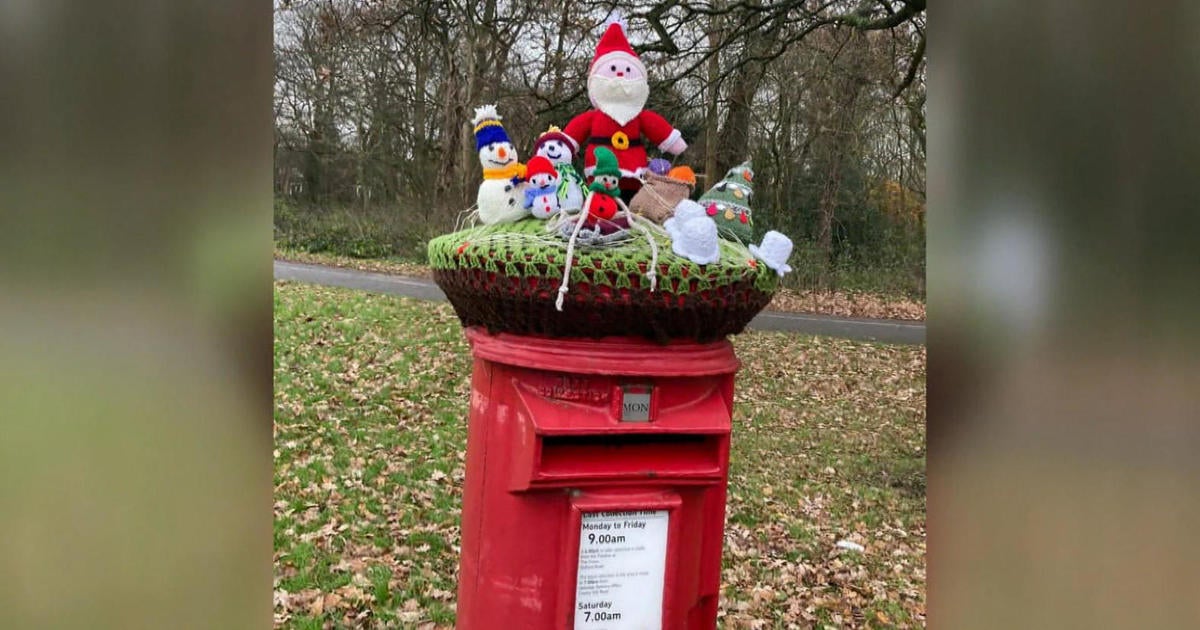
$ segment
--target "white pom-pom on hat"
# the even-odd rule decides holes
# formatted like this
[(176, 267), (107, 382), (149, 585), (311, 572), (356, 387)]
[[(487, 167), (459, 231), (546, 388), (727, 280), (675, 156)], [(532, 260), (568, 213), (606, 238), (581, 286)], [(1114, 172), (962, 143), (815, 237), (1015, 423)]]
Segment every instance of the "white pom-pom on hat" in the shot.
[(471, 124), (476, 125), (485, 120), (502, 120), (498, 113), (495, 104), (481, 105), (475, 109), (475, 114)]
[(602, 26), (602, 28), (606, 30), (611, 24), (618, 24), (624, 32), (628, 30), (628, 25), (620, 9), (614, 8), (606, 18)]

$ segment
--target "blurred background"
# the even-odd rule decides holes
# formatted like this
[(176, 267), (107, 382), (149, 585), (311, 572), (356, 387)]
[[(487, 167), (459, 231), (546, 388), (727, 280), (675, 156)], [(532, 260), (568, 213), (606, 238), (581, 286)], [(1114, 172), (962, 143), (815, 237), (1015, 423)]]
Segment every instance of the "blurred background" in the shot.
[(271, 624), (271, 7), (222, 1), (83, 3), (14, 0), (0, 3), (0, 143), (0, 413), (0, 628), (251, 628)]
[(568, 2), (539, 0), (485, 1), (477, 3), (337, 0), (275, 0), (275, 239), (280, 248), (361, 258), (426, 259), (425, 244), (431, 236), (452, 231), (460, 214), (473, 205), (481, 173), (469, 122), (477, 105), (495, 103), (523, 160), (539, 134), (589, 109), (585, 79), (606, 17), (616, 8), (627, 20), (630, 41), (647, 66), (651, 82), (649, 107), (664, 115), (691, 145), (676, 161), (698, 172), (697, 196), (743, 160), (754, 160), (756, 239), (771, 228), (793, 237), (797, 272), (785, 279), (793, 288), (861, 291), (923, 299), (925, 292), (925, 2), (890, 0), (814, 2)]
[(929, 180), (928, 580), (931, 628), (1200, 628), (1200, 548), (1193, 534), (1200, 523), (1200, 346), (1197, 235), (1200, 91), (1196, 90), (1200, 58), (1195, 31), (1200, 5), (1183, 2), (1140, 4), (1072, 0), (1039, 4), (959, 2), (940, 4), (930, 25)]

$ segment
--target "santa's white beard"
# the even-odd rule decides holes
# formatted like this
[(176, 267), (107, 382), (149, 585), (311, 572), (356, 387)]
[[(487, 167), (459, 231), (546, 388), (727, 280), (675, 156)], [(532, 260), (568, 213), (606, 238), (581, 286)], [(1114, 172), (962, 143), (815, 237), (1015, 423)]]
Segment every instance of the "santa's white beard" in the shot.
[(629, 79), (591, 75), (588, 80), (588, 89), (589, 97), (593, 105), (623, 126), (642, 111), (648, 97), (648, 82), (643, 78)]

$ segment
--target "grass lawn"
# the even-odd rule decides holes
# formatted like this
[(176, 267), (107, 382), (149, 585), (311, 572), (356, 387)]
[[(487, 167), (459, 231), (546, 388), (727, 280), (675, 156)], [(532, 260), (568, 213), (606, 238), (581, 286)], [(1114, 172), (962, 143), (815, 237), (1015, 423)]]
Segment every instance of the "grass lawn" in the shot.
[[(276, 626), (291, 628), (360, 627), (445, 628), (453, 627), (470, 364), (466, 341), (449, 304), (279, 282), (275, 289), (275, 428), (274, 581)], [(751, 331), (733, 339), (743, 365), (736, 396), (720, 622), (721, 628), (923, 627), (925, 606), (925, 349)], [(864, 553), (836, 548), (841, 539), (864, 545)]]

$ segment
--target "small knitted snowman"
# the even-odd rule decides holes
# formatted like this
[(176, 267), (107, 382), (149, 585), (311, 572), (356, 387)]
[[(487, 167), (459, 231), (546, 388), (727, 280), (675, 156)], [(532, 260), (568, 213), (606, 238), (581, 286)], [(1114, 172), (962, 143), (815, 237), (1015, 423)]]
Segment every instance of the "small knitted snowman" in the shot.
[(560, 178), (554, 167), (547, 158), (539, 155), (532, 158), (527, 165), (526, 180), (528, 184), (524, 192), (525, 199), (523, 207), (529, 209), (535, 218), (547, 219), (560, 211), (560, 204), (558, 193)]
[(596, 147), (594, 152), (595, 158), (595, 169), (592, 175), (593, 180), (589, 187), (591, 193), (585, 203), (587, 214), (587, 222), (592, 225), (598, 220), (612, 221), (618, 211), (617, 197), (620, 193), (619, 185), (621, 174), (616, 157), (607, 147)]
[(584, 196), (584, 179), (574, 167), (574, 142), (556, 126), (552, 126), (538, 137), (534, 146), (534, 154), (548, 159), (558, 173), (560, 180), (558, 191), (559, 202), (562, 211), (569, 213), (577, 212), (582, 208)]
[(675, 254), (686, 258), (695, 263), (703, 265), (715, 263), (720, 257), (717, 227), (712, 218), (707, 215), (705, 209), (697, 203), (685, 198), (677, 204), (673, 216), (665, 221), (664, 226), (672, 241), (672, 250)]
[(748, 249), (757, 259), (761, 260), (781, 277), (793, 270), (787, 263), (787, 259), (790, 257), (793, 247), (793, 243), (787, 236), (779, 232), (772, 230), (765, 234), (761, 245), (750, 244)]
[(748, 244), (752, 238), (753, 224), (750, 203), (752, 192), (753, 173), (750, 162), (747, 161), (729, 170), (725, 177), (702, 195), (699, 201), (701, 205), (707, 208), (709, 214), (715, 221), (722, 237)]
[(480, 221), (487, 225), (515, 221), (527, 215), (529, 211), (521, 204), (524, 181), (525, 165), (521, 164), (516, 150), (507, 135), (494, 105), (487, 105), (477, 108), (473, 120), (477, 149), (483, 172), (483, 179), (477, 195), (477, 208)]

